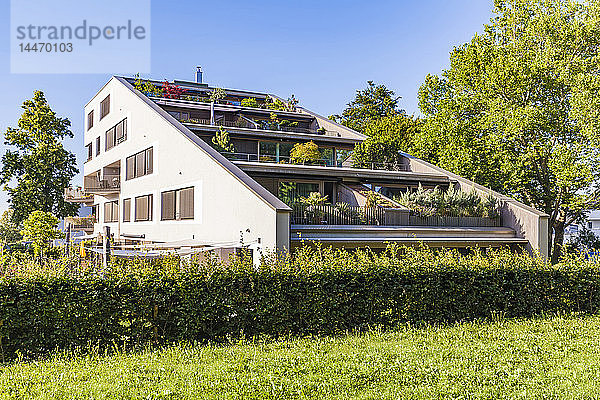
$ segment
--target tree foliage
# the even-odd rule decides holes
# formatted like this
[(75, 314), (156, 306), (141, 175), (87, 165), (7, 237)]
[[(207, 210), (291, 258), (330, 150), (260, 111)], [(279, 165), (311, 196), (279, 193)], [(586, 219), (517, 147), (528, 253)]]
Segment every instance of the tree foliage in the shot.
[(290, 159), (292, 163), (297, 164), (302, 164), (315, 162), (321, 160), (322, 156), (317, 145), (312, 141), (304, 143), (296, 143), (290, 152)]
[(24, 220), (22, 234), (25, 240), (31, 241), (33, 243), (36, 254), (40, 254), (49, 247), (51, 240), (62, 237), (62, 232), (57, 227), (59, 220), (50, 213), (43, 211), (34, 211)]
[(382, 166), (386, 169), (398, 169), (401, 162), (401, 157), (400, 152), (411, 152), (413, 145), (414, 137), (421, 127), (422, 123), (420, 119), (411, 116), (401, 115), (394, 115), (371, 121), (365, 126), (363, 134), (367, 135), (366, 140), (356, 145), (352, 156), (354, 167), (369, 168), (375, 166)]
[(350, 128), (359, 132), (364, 132), (369, 123), (387, 117), (392, 117), (405, 114), (404, 110), (398, 109), (398, 101), (400, 97), (395, 95), (394, 91), (390, 90), (383, 84), (377, 85), (372, 81), (368, 81), (366, 89), (356, 91), (356, 96), (347, 106), (343, 111), (341, 115), (332, 115), (329, 118)]
[(599, 7), (594, 3), (584, 3), (571, 0), (497, 0), (494, 8), (495, 16), (481, 34), (475, 35), (471, 41), (453, 50), (450, 57), (450, 68), (438, 76), (429, 75), (419, 91), (420, 109), (427, 119), (416, 140), (416, 154), (445, 168), (512, 196), (550, 215), (550, 247), (555, 261), (558, 257), (566, 226), (582, 218), (586, 209), (593, 208), (598, 204), (600, 121), (600, 84), (598, 48), (600, 43)]
[(20, 224), (15, 223), (13, 219), (13, 211), (10, 209), (3, 212), (0, 218), (0, 242), (5, 243), (13, 243), (19, 241), (22, 237), (20, 232), (21, 228)]
[(213, 147), (221, 152), (227, 152), (231, 153), (235, 152), (234, 145), (231, 143), (229, 134), (227, 130), (223, 129), (223, 127), (219, 125), (219, 129), (215, 132), (215, 136), (212, 139)]
[(73, 137), (68, 119), (57, 117), (50, 107), (41, 91), (35, 91), (33, 99), (25, 101), (22, 106), (24, 111), (18, 122), (18, 128), (8, 128), (5, 133), (5, 144), (16, 147), (16, 150), (8, 150), (2, 157), (3, 166), (0, 172), (0, 182), (8, 193), (14, 221), (18, 223), (22, 221), (34, 210), (40, 210), (50, 212), (60, 217), (64, 217), (76, 213), (78, 205), (65, 202), (63, 195), (64, 188), (68, 186), (70, 181), (78, 172), (75, 155), (65, 149), (60, 141), (66, 137)]
[(600, 240), (591, 230), (584, 226), (583, 226), (576, 236), (572, 238), (567, 245), (567, 248), (572, 251), (584, 252), (585, 253), (592, 251), (600, 251)]

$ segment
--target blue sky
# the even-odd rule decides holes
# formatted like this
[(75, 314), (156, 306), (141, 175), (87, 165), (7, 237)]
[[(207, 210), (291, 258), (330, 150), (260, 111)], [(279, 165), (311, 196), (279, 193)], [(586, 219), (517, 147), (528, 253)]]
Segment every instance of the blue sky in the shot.
[[(402, 97), (400, 104), (409, 113), (418, 113), (417, 90), (428, 73), (438, 73), (448, 66), (448, 56), (453, 47), (469, 40), (491, 18), (492, 0), (482, 0), (308, 1), (241, 1), (233, 0), (217, 2), (152, 0), (151, 13), (151, 73), (144, 76), (160, 79), (193, 79), (195, 65), (203, 66), (205, 83), (222, 87), (267, 91), (286, 98), (293, 93), (302, 105), (323, 115), (340, 112), (358, 88), (363, 88), (368, 80), (384, 84)], [(15, 126), (21, 112), (20, 105), (37, 89), (43, 90), (52, 107), (58, 114), (71, 120), (74, 139), (66, 141), (65, 146), (77, 155), (79, 169), (83, 170), (83, 106), (109, 78), (110, 74), (11, 74), (9, 60), (9, 0), (1, 0), (0, 24), (5, 34), (0, 36), (0, 88), (0, 131), (3, 135), (8, 126)], [(7, 208), (5, 192), (0, 192), (0, 211)], [(82, 179), (80, 175), (73, 180), (79, 185)], [(0, 152), (4, 154), (6, 147), (0, 144)], [(136, 71), (114, 71), (124, 74)]]

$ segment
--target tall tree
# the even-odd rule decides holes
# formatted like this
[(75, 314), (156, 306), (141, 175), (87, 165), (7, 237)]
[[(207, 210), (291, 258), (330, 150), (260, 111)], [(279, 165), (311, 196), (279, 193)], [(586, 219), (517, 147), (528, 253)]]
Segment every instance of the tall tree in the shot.
[(600, 142), (600, 70), (600, 15), (598, 1), (586, 2), (571, 0), (496, 0), (494, 10), (495, 16), (481, 34), (475, 35), (471, 41), (453, 50), (450, 57), (450, 68), (438, 76), (428, 76), (419, 93), (420, 108), (427, 120), (416, 141), (417, 154), (443, 167), (512, 196), (550, 215), (549, 250), (554, 261), (558, 260), (566, 226), (582, 218), (587, 209), (598, 207), (600, 175), (598, 146)]
[(365, 129), (370, 122), (386, 117), (391, 117), (406, 113), (398, 107), (398, 101), (400, 97), (395, 95), (394, 91), (389, 89), (383, 84), (377, 85), (372, 81), (368, 81), (366, 89), (356, 91), (356, 96), (347, 106), (343, 111), (341, 115), (332, 115), (329, 118), (350, 128), (363, 133)]
[(5, 144), (16, 147), (16, 150), (8, 150), (2, 157), (3, 166), (0, 172), (0, 182), (8, 193), (14, 221), (19, 223), (35, 210), (50, 212), (58, 217), (62, 217), (75, 214), (79, 206), (64, 201), (63, 194), (64, 188), (68, 186), (74, 175), (78, 173), (75, 155), (65, 149), (60, 141), (66, 137), (73, 137), (68, 119), (57, 117), (50, 107), (42, 91), (35, 91), (32, 99), (24, 102), (22, 106), (24, 111), (18, 122), (18, 128), (8, 128), (5, 133)]
[(363, 133), (368, 136), (366, 140), (356, 145), (352, 157), (354, 167), (372, 167), (373, 165), (382, 166), (386, 169), (397, 169), (401, 162), (400, 151), (410, 153), (412, 150), (414, 138), (421, 126), (422, 122), (419, 118), (403, 115), (394, 115), (371, 121), (365, 126)]

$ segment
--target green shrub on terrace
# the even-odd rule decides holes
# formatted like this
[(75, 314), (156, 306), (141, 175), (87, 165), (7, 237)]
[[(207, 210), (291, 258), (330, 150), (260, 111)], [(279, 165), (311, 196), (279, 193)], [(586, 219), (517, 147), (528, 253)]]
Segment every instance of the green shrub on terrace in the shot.
[(248, 107), (259, 108), (260, 106), (256, 99), (254, 98), (245, 98), (241, 100), (241, 106), (244, 107)]
[(445, 192), (437, 187), (433, 189), (424, 189), (420, 184), (418, 190), (414, 192), (409, 191), (401, 195), (394, 198), (396, 202), (412, 210), (416, 213), (422, 216), (447, 216), (482, 217), (495, 218), (499, 216), (497, 200), (491, 194), (483, 198), (479, 196), (474, 189), (468, 192), (457, 190), (450, 186)]
[(328, 334), (373, 326), (393, 327), (405, 322), (446, 322), (489, 318), (498, 313), (511, 317), (524, 317), (549, 312), (572, 312), (595, 313), (600, 309), (600, 276), (597, 262), (573, 258), (552, 266), (538, 258), (501, 251), (463, 255), (457, 252), (391, 247), (380, 255), (367, 250), (353, 252), (305, 246), (292, 256), (278, 257), (267, 255), (263, 264), (256, 269), (248, 257), (237, 258), (227, 265), (213, 261), (187, 264), (174, 257), (148, 262), (136, 260), (114, 262), (108, 270), (61, 261), (36, 269), (34, 262), (23, 268), (4, 267), (0, 282), (0, 323), (1, 350), (8, 359), (18, 352), (25, 355), (43, 354), (55, 349), (94, 344), (102, 348), (183, 341), (222, 340), (232, 336)]

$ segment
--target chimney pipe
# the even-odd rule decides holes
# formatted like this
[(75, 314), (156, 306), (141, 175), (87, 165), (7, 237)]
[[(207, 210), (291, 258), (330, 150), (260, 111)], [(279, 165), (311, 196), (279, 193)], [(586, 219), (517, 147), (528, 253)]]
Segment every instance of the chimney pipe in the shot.
[(199, 66), (197, 66), (196, 69), (195, 79), (196, 83), (202, 83), (202, 68)]

